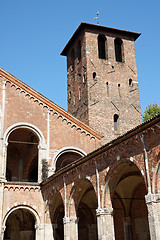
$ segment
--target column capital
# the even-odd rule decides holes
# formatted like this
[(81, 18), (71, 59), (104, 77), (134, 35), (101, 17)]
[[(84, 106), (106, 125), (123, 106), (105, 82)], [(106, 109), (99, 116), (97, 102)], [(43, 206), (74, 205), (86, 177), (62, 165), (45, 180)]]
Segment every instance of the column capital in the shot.
[(111, 207), (107, 207), (109, 208), (100, 208), (96, 209), (96, 214), (97, 216), (104, 215), (113, 215), (113, 208)]
[(156, 203), (160, 201), (160, 194), (148, 194), (144, 196), (146, 197), (145, 198), (146, 204)]
[(3, 234), (6, 228), (6, 226), (2, 226), (1, 229), (2, 234)]
[(77, 223), (79, 219), (75, 216), (70, 216), (72, 217), (65, 217), (63, 218), (63, 222), (64, 224), (73, 222)]
[(40, 230), (44, 229), (44, 224), (36, 224), (35, 227), (35, 229)]

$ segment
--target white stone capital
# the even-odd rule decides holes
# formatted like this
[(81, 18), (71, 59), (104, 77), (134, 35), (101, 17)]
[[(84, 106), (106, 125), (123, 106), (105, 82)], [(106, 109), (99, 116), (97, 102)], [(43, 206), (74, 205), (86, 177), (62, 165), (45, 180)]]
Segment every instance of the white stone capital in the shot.
[(72, 216), (70, 217), (65, 217), (63, 218), (63, 222), (64, 224), (69, 223), (73, 222), (71, 223), (77, 223), (78, 222), (78, 218), (76, 216)]
[(113, 208), (111, 207), (107, 207), (109, 208), (100, 208), (96, 209), (96, 214), (97, 216), (106, 215), (113, 215)]

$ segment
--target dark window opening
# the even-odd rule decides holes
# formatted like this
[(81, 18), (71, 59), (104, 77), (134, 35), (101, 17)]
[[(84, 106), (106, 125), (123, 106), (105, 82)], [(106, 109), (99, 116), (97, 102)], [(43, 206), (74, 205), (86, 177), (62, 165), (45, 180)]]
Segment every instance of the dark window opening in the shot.
[(37, 136), (31, 131), (27, 129), (19, 128), (12, 132), (9, 137), (8, 141), (7, 154), (7, 158), (6, 177), (7, 181), (29, 182), (37, 182), (38, 180), (38, 141), (39, 143)]
[(77, 53), (78, 61), (82, 60), (81, 59), (81, 42), (79, 40), (77, 47)]
[(121, 39), (117, 38), (116, 38), (114, 42), (115, 44), (115, 51), (116, 61), (118, 62), (122, 62), (123, 61), (122, 52), (122, 43), (123, 43)]
[(106, 82), (107, 95), (108, 97), (109, 95), (109, 84), (110, 83)]
[(132, 79), (129, 79), (129, 87), (132, 87), (133, 86), (133, 82)]
[(120, 84), (118, 84), (118, 93), (121, 98), (120, 86)]
[(35, 240), (36, 236), (35, 231), (35, 219), (34, 217), (28, 210), (24, 209), (19, 209), (12, 212), (7, 219), (5, 228), (4, 237), (5, 240), (10, 239), (18, 239), (16, 240), (22, 239), (26, 239)]
[(102, 59), (106, 59), (106, 37), (103, 35), (99, 35), (98, 38), (98, 48), (99, 58)]
[(93, 72), (93, 80), (96, 81), (96, 72)]
[(62, 168), (78, 159), (80, 159), (82, 157), (79, 153), (73, 152), (65, 152), (67, 153), (63, 153), (62, 156), (61, 154), (57, 160), (56, 165), (56, 171), (60, 170)]
[(117, 134), (119, 133), (119, 117), (116, 113), (114, 116), (114, 133)]

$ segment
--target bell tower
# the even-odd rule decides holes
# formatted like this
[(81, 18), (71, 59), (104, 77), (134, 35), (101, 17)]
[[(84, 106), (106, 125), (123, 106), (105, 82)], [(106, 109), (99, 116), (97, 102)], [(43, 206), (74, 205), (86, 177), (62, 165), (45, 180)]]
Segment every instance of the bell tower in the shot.
[(67, 56), (67, 75), (68, 107), (68, 111), (77, 118), (104, 136), (104, 140), (103, 143), (110, 141), (120, 135), (131, 129), (142, 122), (141, 117), (141, 110), (140, 105), (137, 72), (135, 51), (134, 42), (141, 34), (102, 26), (85, 23), (81, 23), (65, 47), (61, 54), (62, 55)]

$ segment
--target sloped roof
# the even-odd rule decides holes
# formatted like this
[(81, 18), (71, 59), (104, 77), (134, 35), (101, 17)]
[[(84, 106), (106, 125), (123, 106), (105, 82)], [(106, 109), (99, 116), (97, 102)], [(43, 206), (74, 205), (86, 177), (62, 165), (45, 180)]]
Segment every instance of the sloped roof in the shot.
[(21, 88), (25, 91), (33, 96), (37, 99), (42, 102), (50, 108), (56, 111), (60, 114), (67, 118), (69, 120), (73, 122), (73, 123), (77, 125), (84, 130), (88, 132), (95, 137), (100, 140), (102, 137), (101, 135), (85, 124), (71, 115), (71, 114), (56, 104), (52, 101), (47, 98), (32, 88), (17, 78), (8, 72), (1, 68), (0, 69), (0, 75), (12, 82), (12, 83), (17, 85), (17, 86)]
[(86, 30), (94, 30), (101, 31), (99, 30), (111, 33), (118, 33), (125, 34), (127, 36), (131, 36), (135, 40), (142, 34), (140, 33), (139, 33), (123, 30), (112, 28), (104, 26), (96, 25), (83, 22), (82, 22), (72, 36), (61, 53), (61, 55), (66, 56), (67, 56), (67, 52), (70, 47), (70, 45), (71, 47), (74, 41), (80, 33), (81, 31), (85, 29)]

